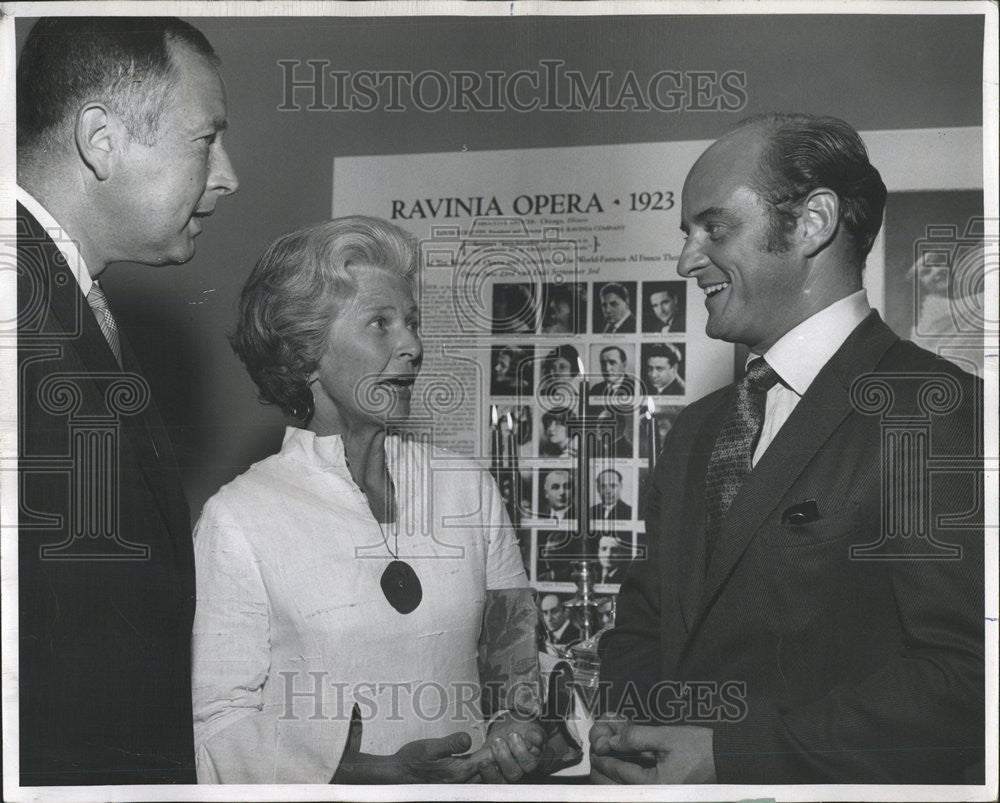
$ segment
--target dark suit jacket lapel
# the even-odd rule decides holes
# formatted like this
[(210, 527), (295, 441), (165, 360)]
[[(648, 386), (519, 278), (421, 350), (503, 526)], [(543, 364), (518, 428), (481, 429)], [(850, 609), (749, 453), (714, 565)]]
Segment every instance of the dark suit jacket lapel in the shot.
[[(32, 241), (40, 243), (42, 260), (38, 268), (45, 271), (40, 287), (46, 287), (47, 307), (63, 332), (77, 334), (71, 343), (90, 374), (122, 374), (123, 368), (118, 363), (75, 277), (66, 265), (65, 259), (48, 234), (22, 206), (18, 205), (19, 218), (24, 221)], [(161, 419), (151, 395), (146, 408), (136, 416), (124, 419), (121, 431), (136, 453), (136, 459), (151, 490), (166, 525), (174, 536), (175, 551), (178, 539), (188, 540), (189, 526), (187, 507), (177, 474), (176, 462)], [(124, 333), (119, 332), (125, 371), (141, 375), (141, 369)], [(185, 556), (185, 544), (181, 544), (180, 555)], [(119, 448), (129, 448), (125, 443)]]
[(790, 487), (852, 409), (849, 391), (852, 383), (860, 375), (873, 370), (887, 350), (898, 338), (873, 311), (854, 331), (818, 375), (744, 483), (727, 514), (706, 576), (702, 614), (709, 608), (766, 518), (780, 502)]
[(34, 277), (33, 286), (47, 294), (47, 308), (58, 323), (61, 332), (77, 334), (74, 345), (88, 370), (97, 373), (120, 372), (120, 368), (75, 277), (67, 265), (65, 258), (40, 224), (19, 203), (17, 208), (20, 221), (24, 221), (30, 241), (37, 244), (41, 248), (40, 259), (28, 269), (41, 271), (40, 275)]

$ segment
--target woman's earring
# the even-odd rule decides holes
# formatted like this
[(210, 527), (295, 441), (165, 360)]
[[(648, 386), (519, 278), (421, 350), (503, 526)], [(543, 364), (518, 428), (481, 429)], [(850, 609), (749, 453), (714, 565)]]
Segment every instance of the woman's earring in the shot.
[(300, 387), (295, 399), (291, 405), (291, 412), (294, 417), (304, 423), (308, 423), (314, 413), (314, 400), (310, 382)]

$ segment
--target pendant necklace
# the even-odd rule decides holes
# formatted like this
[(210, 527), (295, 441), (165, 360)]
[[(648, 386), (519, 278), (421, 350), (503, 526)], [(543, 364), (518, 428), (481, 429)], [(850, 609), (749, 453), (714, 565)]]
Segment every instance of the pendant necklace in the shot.
[(376, 519), (383, 537), (386, 548), (393, 559), (387, 566), (381, 577), (380, 584), (387, 601), (399, 612), (403, 614), (408, 614), (417, 608), (422, 599), (422, 588), (419, 578), (412, 567), (406, 562), (398, 559), (398, 521), (394, 535), (396, 548), (395, 554), (389, 547), (388, 541), (381, 523)]
[[(393, 608), (402, 614), (408, 614), (417, 608), (422, 600), (422, 588), (420, 580), (413, 568), (406, 562), (398, 559), (398, 519), (399, 511), (397, 506), (397, 520), (394, 534), (395, 552), (389, 547), (388, 540), (383, 527), (377, 516), (374, 517), (378, 526), (388, 553), (393, 559), (384, 570), (380, 580), (380, 585), (386, 599)], [(390, 488), (395, 499), (394, 484), (389, 476)], [(359, 487), (367, 500), (367, 493)]]

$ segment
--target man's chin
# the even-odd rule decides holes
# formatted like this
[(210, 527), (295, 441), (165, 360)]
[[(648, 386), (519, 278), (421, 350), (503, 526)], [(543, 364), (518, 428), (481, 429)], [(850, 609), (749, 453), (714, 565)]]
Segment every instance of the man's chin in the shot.
[(172, 265), (180, 265), (189, 262), (195, 255), (195, 238), (200, 229), (196, 232), (192, 232), (189, 225), (189, 230), (180, 238), (167, 249), (164, 250), (164, 257), (161, 264)]
[(128, 258), (124, 258), (116, 261), (121, 262), (128, 262), (153, 266), (157, 267), (181, 265), (187, 263), (193, 258), (195, 251), (193, 241), (188, 247), (172, 249), (168, 251), (164, 251), (148, 256), (140, 256)]
[(718, 320), (713, 321), (712, 317), (710, 316), (705, 328), (706, 335), (710, 338), (732, 343), (742, 342), (737, 334), (729, 330), (724, 321)]
[(170, 261), (169, 264), (182, 265), (192, 260), (195, 254), (195, 249), (192, 247), (186, 254), (177, 256)]

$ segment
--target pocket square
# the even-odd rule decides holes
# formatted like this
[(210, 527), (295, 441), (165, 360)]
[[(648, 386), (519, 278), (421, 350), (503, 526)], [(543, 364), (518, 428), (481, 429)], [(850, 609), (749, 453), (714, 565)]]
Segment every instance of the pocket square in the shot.
[(782, 524), (801, 525), (816, 521), (821, 518), (818, 508), (817, 503), (815, 499), (810, 499), (789, 507), (783, 513), (781, 519)]

